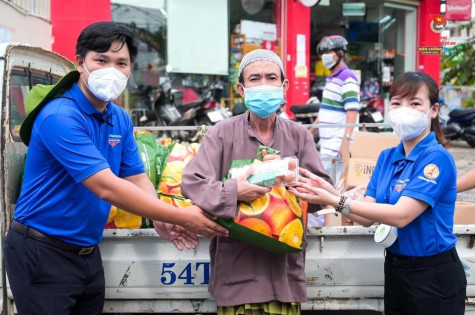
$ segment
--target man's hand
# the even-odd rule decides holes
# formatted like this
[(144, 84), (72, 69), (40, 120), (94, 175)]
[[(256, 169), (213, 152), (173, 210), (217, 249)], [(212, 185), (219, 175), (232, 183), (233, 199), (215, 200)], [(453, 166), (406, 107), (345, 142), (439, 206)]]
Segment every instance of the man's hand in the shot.
[(166, 239), (173, 243), (178, 250), (182, 251), (184, 245), (187, 249), (191, 249), (199, 245), (198, 235), (187, 230), (180, 226), (157, 221), (153, 221), (153, 225), (156, 231), (161, 237)]
[(185, 210), (187, 214), (187, 220), (182, 224), (184, 228), (193, 233), (197, 234), (211, 237), (216, 236), (223, 236), (227, 237), (229, 233), (228, 230), (221, 226), (217, 223), (215, 221), (217, 218), (204, 211), (196, 205), (192, 205), (182, 209)]
[(280, 160), (280, 155), (274, 154), (268, 154), (266, 149), (263, 149), (262, 151), (263, 161)]
[(250, 201), (264, 197), (265, 194), (271, 191), (271, 188), (267, 187), (262, 187), (257, 185), (251, 184), (247, 181), (247, 178), (252, 175), (253, 169), (252, 167), (249, 167), (246, 172), (237, 178), (237, 199), (241, 201)]

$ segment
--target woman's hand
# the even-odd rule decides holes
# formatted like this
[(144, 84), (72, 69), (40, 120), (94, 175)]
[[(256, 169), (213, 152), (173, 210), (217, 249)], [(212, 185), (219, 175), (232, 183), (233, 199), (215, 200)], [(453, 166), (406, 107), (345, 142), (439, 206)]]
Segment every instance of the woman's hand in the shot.
[(299, 167), (299, 172), (301, 176), (299, 178), (299, 182), (305, 183), (311, 186), (324, 189), (330, 193), (336, 196), (340, 195), (336, 189), (328, 182), (320, 177), (307, 170), (303, 168)]
[(189, 250), (199, 245), (198, 235), (189, 231), (178, 225), (171, 224), (157, 221), (153, 221), (153, 225), (156, 231), (161, 237), (166, 239), (173, 243), (176, 248), (181, 251), (185, 248), (182, 247), (184, 246)]
[(335, 207), (339, 204), (340, 197), (333, 194), (322, 188), (310, 185), (306, 183), (302, 182), (298, 182), (297, 184), (292, 187), (288, 187), (288, 191), (301, 199), (310, 203), (315, 204), (330, 205)]
[(289, 187), (289, 191), (303, 200), (310, 203), (328, 205), (337, 206), (340, 198), (340, 194), (336, 190), (330, 183), (318, 176), (305, 169), (300, 167), (299, 172), (301, 176), (299, 178), (299, 182), (293, 187)]

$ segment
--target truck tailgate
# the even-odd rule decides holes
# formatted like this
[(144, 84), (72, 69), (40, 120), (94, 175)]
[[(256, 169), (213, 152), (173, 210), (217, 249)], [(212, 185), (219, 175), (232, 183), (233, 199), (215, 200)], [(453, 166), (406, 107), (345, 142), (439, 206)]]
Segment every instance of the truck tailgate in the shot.
[[(200, 246), (192, 250), (179, 251), (168, 241), (158, 237), (153, 229), (129, 230), (104, 230), (104, 239), (100, 246), (103, 258), (106, 280), (106, 310), (111, 311), (125, 305), (120, 300), (137, 300), (134, 307), (139, 307), (144, 311), (170, 312), (180, 310), (180, 312), (216, 312), (214, 302), (207, 290), (209, 279), (209, 238), (200, 238)], [(382, 301), (384, 288), (383, 266), (384, 260), (384, 248), (374, 243), (373, 237), (376, 226), (367, 228), (360, 226), (312, 228), (308, 229), (306, 261), (306, 272), (309, 301), (301, 306), (303, 310), (319, 309), (324, 310), (360, 309), (382, 311), (383, 307)], [(457, 225), (454, 230), (458, 238), (457, 249), (465, 268), (468, 282), (467, 295), (472, 299), (475, 295), (475, 276), (473, 272), (475, 265), (475, 255), (472, 235), (475, 229), (475, 225)]]

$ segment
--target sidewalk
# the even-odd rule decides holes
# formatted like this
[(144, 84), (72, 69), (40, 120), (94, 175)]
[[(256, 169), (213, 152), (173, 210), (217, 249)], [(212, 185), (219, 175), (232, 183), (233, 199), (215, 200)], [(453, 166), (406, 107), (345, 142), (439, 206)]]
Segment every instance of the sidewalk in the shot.
[[(467, 172), (475, 167), (475, 159), (474, 157), (475, 149), (468, 146), (468, 144), (464, 141), (451, 141), (451, 147), (449, 151), (453, 156), (456, 164), (458, 175), (459, 176)], [(458, 194), (457, 199), (460, 201), (475, 202), (475, 189), (464, 192)]]

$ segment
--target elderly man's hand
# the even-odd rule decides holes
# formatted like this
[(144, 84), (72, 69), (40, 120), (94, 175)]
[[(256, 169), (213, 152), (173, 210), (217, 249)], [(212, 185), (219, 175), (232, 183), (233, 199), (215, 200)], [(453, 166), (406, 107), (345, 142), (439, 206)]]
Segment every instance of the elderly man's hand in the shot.
[(271, 191), (271, 188), (267, 187), (262, 187), (254, 184), (250, 184), (247, 180), (248, 177), (252, 175), (253, 169), (252, 167), (249, 167), (246, 172), (237, 178), (237, 189), (238, 187), (237, 195), (237, 199), (241, 201), (250, 201), (264, 197), (265, 194)]
[(281, 158), (280, 155), (274, 154), (268, 154), (266, 149), (263, 149), (262, 151), (263, 161), (278, 160)]

